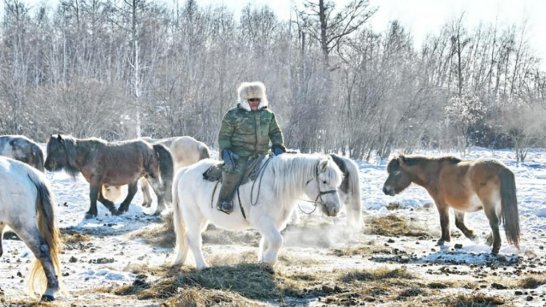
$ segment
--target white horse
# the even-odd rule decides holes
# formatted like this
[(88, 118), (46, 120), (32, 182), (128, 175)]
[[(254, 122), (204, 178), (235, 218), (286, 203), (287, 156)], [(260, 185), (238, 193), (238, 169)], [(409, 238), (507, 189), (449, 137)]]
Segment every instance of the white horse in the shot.
[(39, 289), (43, 287), (45, 277), (47, 287), (42, 296), (42, 301), (49, 301), (54, 300), (54, 295), (59, 289), (60, 267), (58, 257), (59, 249), (61, 244), (58, 229), (55, 224), (54, 199), (44, 175), (28, 165), (12, 159), (0, 157), (0, 257), (3, 253), (2, 244), (2, 234), (5, 226), (9, 226), (23, 241), (30, 249), (37, 259), (29, 276), (29, 290), (35, 294), (37, 281)]
[(0, 135), (0, 155), (8, 157), (28, 164), (43, 172), (44, 172), (44, 155), (42, 150), (37, 143), (26, 137), (21, 135)]
[(337, 188), (341, 182), (342, 175), (336, 164), (326, 156), (303, 154), (283, 154), (262, 163), (263, 168), (256, 180), (240, 186), (240, 203), (237, 196), (234, 200), (235, 211), (228, 215), (218, 210), (215, 205), (217, 201), (220, 184), (204, 180), (202, 175), (209, 167), (218, 162), (210, 159), (203, 160), (178, 172), (173, 183), (173, 215), (176, 238), (176, 257), (175, 264), (184, 264), (190, 246), (198, 269), (208, 267), (201, 250), (202, 244), (201, 234), (206, 228), (209, 221), (222, 228), (236, 230), (251, 228), (257, 229), (262, 236), (258, 256), (260, 261), (272, 265), (276, 262), (283, 240), (280, 231), (285, 228), (298, 198), (304, 195), (318, 202), (326, 216), (336, 216), (341, 208)]
[[(154, 139), (146, 137), (142, 138), (144, 140), (153, 144), (161, 144), (166, 146), (170, 151), (173, 157), (174, 163), (174, 168), (175, 172), (181, 168), (188, 166), (206, 158), (210, 158), (210, 151), (208, 147), (205, 143), (201, 142), (190, 136), (181, 136), (162, 139)], [(120, 199), (121, 195), (121, 187), (117, 186), (103, 186), (103, 194), (105, 198), (114, 202)], [(150, 191), (149, 182), (144, 178), (140, 178), (140, 184), (143, 195), (143, 207), (150, 207), (152, 203), (152, 197)]]
[(338, 190), (342, 201), (346, 207), (347, 218), (346, 222), (348, 227), (353, 230), (360, 230), (362, 227), (362, 209), (361, 202), (359, 173), (358, 166), (351, 159), (334, 154), (330, 154), (331, 157), (343, 173), (343, 180)]

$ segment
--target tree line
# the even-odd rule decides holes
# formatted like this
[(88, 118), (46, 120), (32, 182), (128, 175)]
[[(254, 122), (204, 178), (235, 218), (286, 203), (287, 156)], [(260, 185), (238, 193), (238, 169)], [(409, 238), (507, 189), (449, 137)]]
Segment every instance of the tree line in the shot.
[(431, 32), (420, 46), (415, 45), (411, 32), (393, 20), (385, 32), (376, 32), (368, 22), (379, 8), (370, 6), (367, 0), (352, 0), (343, 8), (324, 0), (308, 0), (294, 10), (289, 20), (280, 20), (270, 7), (247, 5), (237, 18), (225, 5), (200, 6), (196, 0), (176, 1), (169, 5), (143, 0), (61, 0), (52, 8), (39, 4), (32, 7), (19, 0), (4, 0), (0, 48), (0, 133), (26, 135), (42, 142), (52, 133), (69, 133), (79, 137), (97, 136), (112, 140), (126, 139), (141, 135), (159, 137), (190, 135), (214, 146), (223, 114), (236, 104), (236, 88), (241, 81), (261, 80), (266, 84), (271, 107), (278, 116), (288, 147), (309, 151), (342, 152), (354, 158), (367, 159), (374, 155), (385, 159), (395, 147), (409, 152), (417, 148), (466, 148), (472, 145), (515, 148), (518, 159), (524, 160), (527, 148), (545, 145), (546, 75), (527, 35), (526, 23), (512, 25), (483, 23), (471, 28), (466, 26), (464, 13)]

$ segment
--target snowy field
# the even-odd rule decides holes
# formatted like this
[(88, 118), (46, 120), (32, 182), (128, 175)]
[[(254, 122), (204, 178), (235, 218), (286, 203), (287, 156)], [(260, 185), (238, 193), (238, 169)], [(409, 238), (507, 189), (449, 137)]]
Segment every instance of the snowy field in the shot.
[[(473, 242), (460, 235), (451, 216), (452, 242), (442, 250), (434, 245), (440, 234), (439, 219), (435, 208), (425, 190), (414, 185), (396, 197), (385, 196), (380, 189), (387, 176), (385, 168), (388, 161), (369, 163), (359, 161), (364, 219), (364, 229), (357, 233), (346, 232), (344, 211), (339, 217), (328, 219), (317, 213), (309, 215), (300, 212), (299, 219), (284, 232), (285, 244), (281, 250), (279, 264), (273, 269), (283, 276), (304, 275), (314, 280), (313, 289), (319, 288), (325, 291), (308, 291), (309, 295), (284, 295), (282, 301), (277, 298), (261, 299), (241, 291), (237, 292), (248, 302), (271, 305), (289, 304), (304, 305), (357, 304), (361, 303), (406, 305), (409, 297), (418, 305), (443, 305), (442, 299), (459, 295), (489, 295), (503, 298), (508, 305), (546, 306), (546, 285), (538, 285), (530, 289), (518, 286), (518, 278), (529, 275), (544, 276), (546, 265), (546, 150), (531, 150), (525, 163), (517, 165), (512, 151), (472, 148), (465, 158), (487, 157), (501, 160), (515, 173), (522, 235), (520, 251), (507, 244), (502, 230), (503, 242), (499, 258), (489, 257), (490, 247), (485, 244), (485, 238), (490, 229), (483, 211), (467, 214), (466, 221), (469, 227), (475, 229), (481, 240)], [(137, 293), (121, 294), (115, 290), (125, 286), (130, 286), (143, 279), (152, 284), (165, 276), (151, 273), (144, 277), (138, 274), (145, 268), (161, 267), (168, 264), (173, 256), (173, 248), (163, 244), (154, 244), (146, 234), (155, 235), (163, 222), (157, 217), (145, 215), (154, 208), (141, 208), (142, 197), (140, 191), (133, 201), (128, 213), (120, 217), (109, 216), (107, 210), (99, 203), (99, 218), (87, 220), (82, 219), (89, 206), (88, 185), (81, 176), (74, 180), (64, 173), (47, 173), (57, 199), (57, 217), (63, 236), (67, 241), (61, 257), (65, 293), (59, 294), (57, 304), (61, 305), (114, 306), (156, 306), (166, 299), (161, 297), (144, 298)], [(9, 235), (3, 240), (4, 254), (0, 259), (0, 302), (7, 304), (23, 304), (37, 300), (25, 293), (25, 278), (30, 268), (33, 256), (23, 243)], [(205, 233), (204, 254), (213, 266), (234, 266), (241, 262), (254, 263), (257, 237), (253, 231), (240, 235), (213, 229)], [(313, 276), (379, 269), (404, 269), (413, 278), (400, 281), (398, 294), (391, 287), (384, 291), (355, 291), (340, 283), (334, 286), (323, 284)], [(426, 235), (414, 236), (385, 236), (371, 233), (366, 222), (393, 214), (406, 220), (411, 225), (424, 231)], [(426, 151), (415, 153), (436, 156), (450, 154), (461, 157), (458, 153)], [(408, 291), (405, 283), (419, 285), (414, 292)], [(350, 300), (340, 300), (341, 295), (349, 297), (348, 293), (354, 293)], [(199, 289), (210, 290), (202, 282)], [(183, 268), (185, 272), (195, 273), (191, 268)], [(230, 291), (228, 285), (222, 290)]]

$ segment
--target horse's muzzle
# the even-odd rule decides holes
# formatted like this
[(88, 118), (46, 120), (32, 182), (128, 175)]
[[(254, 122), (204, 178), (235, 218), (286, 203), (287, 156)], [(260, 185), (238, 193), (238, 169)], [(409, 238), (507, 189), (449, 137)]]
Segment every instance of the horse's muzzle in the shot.
[(395, 189), (389, 188), (391, 187), (384, 186), (383, 189), (383, 193), (390, 196), (395, 196), (396, 194), (394, 190)]

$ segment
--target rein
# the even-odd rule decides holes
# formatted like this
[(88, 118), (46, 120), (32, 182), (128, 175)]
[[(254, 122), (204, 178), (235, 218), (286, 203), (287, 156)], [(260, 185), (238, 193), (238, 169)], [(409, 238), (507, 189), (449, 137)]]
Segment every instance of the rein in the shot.
[[(298, 206), (299, 210), (304, 213), (309, 215), (315, 212), (318, 204), (324, 204), (324, 202), (322, 198), (322, 195), (330, 194), (332, 193), (336, 193), (337, 191), (336, 189), (324, 191), (320, 191), (319, 173), (319, 169), (320, 161), (316, 163), (315, 170), (315, 177), (317, 185), (317, 188), (319, 192), (317, 196), (314, 201), (307, 200), (303, 199), (298, 199), (306, 202), (313, 203), (314, 207), (312, 211), (308, 212), (304, 211), (298, 203)], [(310, 183), (313, 179), (311, 179), (306, 182), (306, 185)]]

